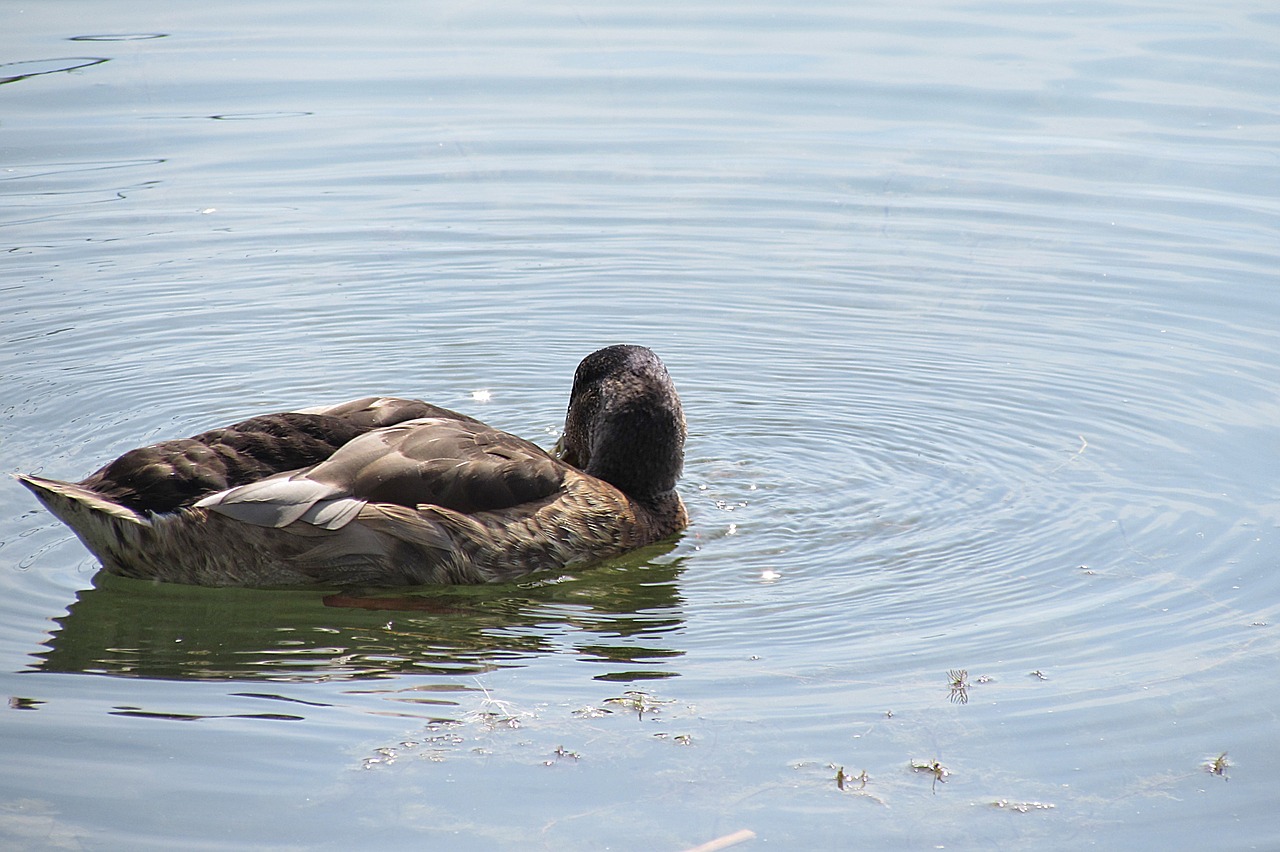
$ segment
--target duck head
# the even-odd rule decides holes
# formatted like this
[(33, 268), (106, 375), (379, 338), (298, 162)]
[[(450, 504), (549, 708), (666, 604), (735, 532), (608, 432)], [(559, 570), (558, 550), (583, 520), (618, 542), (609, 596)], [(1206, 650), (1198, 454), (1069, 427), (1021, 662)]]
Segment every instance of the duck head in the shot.
[(576, 370), (563, 435), (558, 445), (560, 458), (589, 474), (608, 482), (635, 499), (649, 502), (672, 491), (682, 472), (686, 426), (679, 397), (664, 365), (653, 351), (637, 345), (615, 345), (598, 350), (585, 358)]

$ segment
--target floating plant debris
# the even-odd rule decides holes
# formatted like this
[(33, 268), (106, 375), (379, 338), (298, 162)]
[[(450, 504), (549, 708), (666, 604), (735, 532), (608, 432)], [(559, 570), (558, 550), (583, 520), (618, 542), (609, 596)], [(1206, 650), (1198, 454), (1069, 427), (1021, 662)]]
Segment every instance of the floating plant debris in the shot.
[(1229, 778), (1225, 771), (1232, 765), (1227, 758), (1227, 752), (1224, 751), (1215, 757), (1207, 760), (1203, 765), (1205, 770), (1211, 774), (1221, 777), (1225, 780)]
[(945, 782), (950, 773), (949, 769), (936, 760), (930, 761), (921, 761), (913, 760), (908, 764), (914, 772), (921, 773), (927, 772), (933, 776), (932, 789), (936, 794), (936, 787), (938, 782)]
[(968, 676), (968, 671), (964, 669), (951, 669), (948, 673), (949, 678), (950, 694), (949, 699), (952, 703), (963, 704), (968, 704), (968, 694), (969, 684), (967, 680)]
[(1000, 799), (991, 803), (994, 808), (1008, 810), (1019, 813), (1026, 813), (1036, 810), (1051, 810), (1056, 807), (1054, 804), (1035, 801), (1025, 802), (1012, 802), (1006, 799)]

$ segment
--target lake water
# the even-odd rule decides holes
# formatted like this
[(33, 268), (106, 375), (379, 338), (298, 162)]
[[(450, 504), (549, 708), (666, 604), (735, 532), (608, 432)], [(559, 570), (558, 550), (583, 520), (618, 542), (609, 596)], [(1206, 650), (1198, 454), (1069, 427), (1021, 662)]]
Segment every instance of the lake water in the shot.
[(0, 80), (0, 459), (4, 468), (75, 480), (131, 447), (264, 413), (379, 393), (428, 398), (550, 446), (559, 430), (575, 363), (601, 344), (648, 344), (665, 359), (683, 396), (691, 433), (683, 490), (694, 524), (679, 540), (598, 568), (500, 586), (380, 592), (201, 590), (104, 577), (78, 541), (10, 480), (0, 492), (0, 846), (36, 849), (681, 849), (747, 830), (741, 849), (1266, 849), (1280, 844), (1280, 555), (1280, 14), (1268, 3), (649, 3), (79, 3), (8, 8)]

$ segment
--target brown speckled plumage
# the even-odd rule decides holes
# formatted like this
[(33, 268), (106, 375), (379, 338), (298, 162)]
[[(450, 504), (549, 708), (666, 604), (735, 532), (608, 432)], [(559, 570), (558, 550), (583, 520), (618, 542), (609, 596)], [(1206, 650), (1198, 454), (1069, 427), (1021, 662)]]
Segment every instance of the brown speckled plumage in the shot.
[(133, 450), (77, 484), (20, 475), (20, 479), (56, 515), (69, 525), (110, 572), (165, 581), (225, 586), (334, 585), (386, 585), (494, 582), (538, 570), (594, 562), (667, 537), (687, 525), (687, 515), (674, 486), (683, 464), (684, 421), (678, 397), (659, 358), (644, 347), (613, 346), (587, 356), (575, 376), (560, 459), (523, 440), (456, 413), (417, 401), (369, 398), (334, 407), (260, 417), (190, 438)]

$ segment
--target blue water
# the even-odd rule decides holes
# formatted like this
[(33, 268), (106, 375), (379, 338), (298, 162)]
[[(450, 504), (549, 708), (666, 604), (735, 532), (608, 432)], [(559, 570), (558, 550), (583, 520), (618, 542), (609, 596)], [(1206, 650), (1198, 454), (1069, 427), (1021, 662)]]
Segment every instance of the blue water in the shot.
[(756, 837), (736, 848), (1273, 848), (1280, 840), (1271, 769), (1280, 759), (1280, 565), (1280, 238), (1280, 15), (1252, 2), (1183, 9), (1142, 3), (485, 5), (372, 3), (334, 8), (286, 3), (60, 3), (9, 10), (0, 44), (0, 456), (4, 469), (77, 479), (128, 448), (264, 413), (379, 393), (428, 398), (549, 446), (556, 439), (575, 363), (598, 346), (626, 340), (656, 349), (678, 382), (691, 428), (683, 492), (695, 522), (679, 540), (604, 566), (487, 589), (425, 589), (371, 596), (181, 588), (111, 578), (16, 482), (0, 486), (1, 843), (28, 849), (684, 849), (746, 829)]

